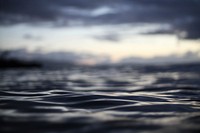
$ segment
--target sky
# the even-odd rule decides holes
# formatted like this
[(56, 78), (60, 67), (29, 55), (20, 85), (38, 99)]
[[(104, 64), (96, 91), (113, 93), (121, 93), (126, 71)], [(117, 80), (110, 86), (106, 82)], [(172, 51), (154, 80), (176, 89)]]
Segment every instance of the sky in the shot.
[[(61, 58), (76, 60), (83, 62), (97, 63), (102, 61), (121, 62), (133, 62), (142, 59), (145, 61), (159, 60), (166, 59), (166, 61), (172, 60), (176, 61), (178, 60), (183, 61), (183, 57), (186, 60), (196, 60), (200, 59), (200, 0), (36, 0), (32, 1), (26, 0), (0, 0), (0, 49), (4, 50), (8, 50), (8, 49), (28, 54), (26, 51), (28, 51), (34, 55), (38, 52), (41, 57), (42, 54), (51, 55), (57, 55)], [(66, 56), (61, 56), (64, 52)]]

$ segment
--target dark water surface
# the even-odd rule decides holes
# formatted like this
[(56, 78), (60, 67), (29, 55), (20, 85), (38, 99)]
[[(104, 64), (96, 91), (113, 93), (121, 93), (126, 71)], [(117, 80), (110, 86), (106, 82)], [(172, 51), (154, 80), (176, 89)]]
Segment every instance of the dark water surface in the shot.
[(193, 65), (163, 66), (156, 67), (150, 66), (143, 66), (133, 67), (133, 66), (90, 68), (82, 67), (63, 69), (33, 69), (29, 70), (21, 69), (0, 70), (0, 132), (39, 133), (116, 133), (146, 133), (150, 132), (155, 133), (170, 133), (174, 132), (181, 133), (200, 133), (200, 64)]

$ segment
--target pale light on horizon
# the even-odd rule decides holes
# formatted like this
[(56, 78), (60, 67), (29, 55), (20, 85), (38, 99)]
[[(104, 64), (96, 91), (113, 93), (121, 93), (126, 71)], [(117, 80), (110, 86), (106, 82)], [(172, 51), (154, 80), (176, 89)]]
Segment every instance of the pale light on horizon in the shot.
[[(126, 57), (133, 56), (144, 58), (150, 58), (158, 56), (167, 56), (173, 54), (183, 54), (189, 51), (194, 52), (200, 51), (200, 40), (178, 40), (177, 36), (168, 34), (149, 35), (137, 34), (144, 30), (144, 27), (141, 31), (137, 28), (134, 28), (124, 31), (117, 30), (120, 34), (123, 33), (121, 39), (119, 36), (119, 40), (99, 40), (92, 36), (104, 34), (108, 27), (81, 27), (59, 28), (53, 29), (55, 28), (34, 27), (22, 25), (10, 27), (1, 27), (0, 33), (1, 35), (1, 43), (0, 48), (2, 49), (24, 48), (28, 49), (32, 51), (40, 49), (45, 52), (56, 51), (68, 51), (82, 53), (91, 53), (95, 55), (109, 55), (114, 62)], [(112, 35), (118, 37), (115, 33), (109, 32)], [(23, 37), (27, 34), (30, 34), (28, 38)], [(36, 39), (40, 37), (40, 40)]]

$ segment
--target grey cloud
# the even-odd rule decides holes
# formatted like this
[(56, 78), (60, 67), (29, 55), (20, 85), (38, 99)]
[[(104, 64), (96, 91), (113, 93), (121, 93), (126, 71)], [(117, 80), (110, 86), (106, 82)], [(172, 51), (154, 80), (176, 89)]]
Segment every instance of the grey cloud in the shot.
[(176, 54), (172, 54), (167, 56), (159, 56), (151, 58), (147, 58), (135, 57), (133, 56), (131, 57), (124, 58), (119, 62), (123, 64), (125, 63), (125, 64), (129, 63), (127, 64), (136, 63), (148, 63), (152, 64), (157, 63), (186, 63), (195, 62), (199, 62), (200, 58), (200, 53), (198, 52), (193, 52), (189, 51), (187, 52), (181, 56)]
[(121, 40), (121, 36), (117, 34), (109, 33), (111, 34), (106, 34), (93, 36), (93, 38), (97, 39), (101, 41), (105, 41), (118, 42)]
[[(195, 39), (200, 38), (200, 0), (136, 0), (74, 0), (36, 0), (32, 1), (24, 0), (0, 0), (0, 23), (10, 25), (8, 24), (26, 23), (30, 23), (51, 22), (53, 26), (68, 26), (72, 23), (77, 22), (77, 24), (90, 25), (97, 25), (101, 24), (105, 25), (110, 24), (124, 24), (129, 23), (133, 24), (138, 23), (156, 23), (161, 24), (166, 23), (171, 25), (171, 29), (170, 33), (177, 34), (175, 33), (179, 32), (185, 32), (188, 34), (183, 38), (190, 39)], [(113, 12), (109, 12), (98, 15), (92, 15), (89, 13), (101, 7), (108, 7), (114, 10)], [(166, 32), (163, 29), (162, 33)], [(148, 33), (152, 35), (152, 32)], [(169, 33), (167, 30), (166, 33)]]
[(41, 41), (42, 40), (42, 36), (34, 35), (30, 34), (26, 34), (22, 37), (25, 39), (35, 41)]

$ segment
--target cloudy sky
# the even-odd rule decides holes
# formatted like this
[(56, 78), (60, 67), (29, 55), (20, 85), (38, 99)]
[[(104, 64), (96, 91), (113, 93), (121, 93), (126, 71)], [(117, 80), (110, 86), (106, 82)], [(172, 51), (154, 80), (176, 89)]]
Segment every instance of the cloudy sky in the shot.
[(0, 49), (26, 49), (30, 51), (38, 51), (46, 53), (58, 52), (79, 53), (89, 53), (88, 55), (99, 56), (109, 56), (112, 62), (136, 57), (139, 58), (154, 58), (166, 56), (171, 58), (179, 56), (185, 57), (189, 53), (195, 55), (195, 59), (199, 57), (200, 45), (200, 0), (0, 0)]

